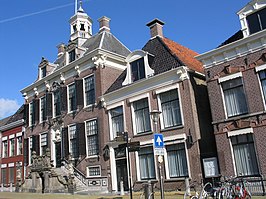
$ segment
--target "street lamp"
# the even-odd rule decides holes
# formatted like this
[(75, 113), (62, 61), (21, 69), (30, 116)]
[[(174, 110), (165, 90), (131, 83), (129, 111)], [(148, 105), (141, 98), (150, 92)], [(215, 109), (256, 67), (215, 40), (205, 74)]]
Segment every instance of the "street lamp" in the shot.
[[(161, 199), (164, 199), (164, 190), (163, 183), (162, 168), (163, 156), (159, 155), (158, 158), (158, 167), (160, 179), (160, 189)], [(150, 112), (151, 117), (155, 125), (155, 133), (158, 133), (158, 126), (159, 116), (161, 113), (162, 112), (158, 110), (154, 110)]]

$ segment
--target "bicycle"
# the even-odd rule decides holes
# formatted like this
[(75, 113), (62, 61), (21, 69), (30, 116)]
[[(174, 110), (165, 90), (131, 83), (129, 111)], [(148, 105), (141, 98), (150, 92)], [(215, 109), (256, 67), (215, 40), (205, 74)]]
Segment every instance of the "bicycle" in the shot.
[[(192, 183), (187, 187), (186, 186), (186, 190), (184, 194), (184, 199), (190, 198), (191, 199), (204, 199), (209, 197), (210, 196), (210, 192), (207, 191), (208, 186), (212, 187), (212, 184), (210, 183), (209, 182), (203, 185), (201, 184), (203, 183), (197, 183), (196, 181)], [(197, 185), (200, 185), (201, 187), (201, 189), (199, 193), (196, 189), (196, 188)], [(190, 194), (190, 190), (191, 188), (194, 189), (194, 195), (192, 195)]]

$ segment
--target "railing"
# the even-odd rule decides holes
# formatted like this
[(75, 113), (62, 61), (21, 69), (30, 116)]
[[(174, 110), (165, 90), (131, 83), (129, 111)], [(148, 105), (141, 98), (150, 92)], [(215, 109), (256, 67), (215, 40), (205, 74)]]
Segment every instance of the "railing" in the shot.
[(266, 179), (263, 179), (263, 177), (246, 177), (248, 178), (243, 178), (248, 182), (246, 186), (247, 186), (249, 191), (250, 191), (252, 195), (261, 195), (265, 196), (266, 195), (265, 191), (266, 187)]

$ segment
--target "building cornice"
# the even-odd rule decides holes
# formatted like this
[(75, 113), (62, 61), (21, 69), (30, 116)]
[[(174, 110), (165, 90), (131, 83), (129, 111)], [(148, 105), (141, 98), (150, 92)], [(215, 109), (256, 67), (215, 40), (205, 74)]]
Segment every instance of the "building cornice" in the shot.
[(265, 49), (266, 45), (266, 30), (264, 30), (257, 33), (250, 35), (250, 36), (234, 42), (230, 44), (226, 45), (202, 54), (195, 57), (197, 59), (202, 62), (204, 67), (207, 68), (235, 59), (238, 57), (241, 57), (251, 53), (253, 53), (260, 50)]
[(0, 127), (0, 131), (3, 131), (8, 130), (12, 128), (14, 128), (20, 126), (24, 124), (24, 119), (20, 119), (22, 120), (18, 120), (14, 122), (10, 123)]

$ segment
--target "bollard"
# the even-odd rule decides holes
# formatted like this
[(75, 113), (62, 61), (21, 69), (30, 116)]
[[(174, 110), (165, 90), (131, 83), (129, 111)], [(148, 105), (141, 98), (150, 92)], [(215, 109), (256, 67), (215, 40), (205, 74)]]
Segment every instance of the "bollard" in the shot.
[(2, 182), (1, 185), (1, 192), (3, 192), (4, 186)]
[(149, 180), (147, 184), (146, 183), (144, 189), (145, 195), (145, 199), (154, 199), (153, 186), (150, 180)]
[(124, 195), (124, 187), (122, 179), (120, 182), (120, 195)]
[(185, 178), (185, 184), (186, 190), (185, 190), (188, 196), (192, 195), (191, 194), (190, 191), (189, 178)]

